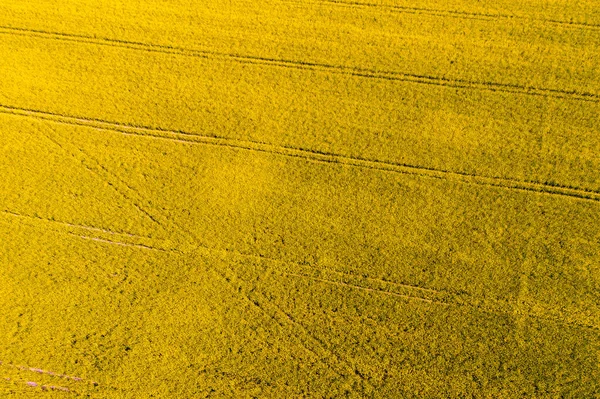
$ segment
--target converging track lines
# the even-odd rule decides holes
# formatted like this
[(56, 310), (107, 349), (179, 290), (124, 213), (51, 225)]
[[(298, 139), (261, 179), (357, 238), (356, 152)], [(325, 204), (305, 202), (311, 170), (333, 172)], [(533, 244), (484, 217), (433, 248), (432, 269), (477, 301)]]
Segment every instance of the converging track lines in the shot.
[[(439, 290), (380, 279), (323, 267), (313, 266), (289, 260), (283, 260), (262, 255), (250, 254), (228, 249), (218, 249), (199, 245), (196, 250), (210, 255), (225, 254), (235, 257), (257, 261), (265, 265), (265, 269), (269, 269), (277, 274), (295, 279), (306, 280), (329, 285), (334, 285), (345, 289), (358, 290), (386, 296), (400, 298), (406, 301), (421, 302), (436, 306), (454, 306), (474, 308), (487, 313), (499, 315), (511, 314), (514, 304), (504, 299), (494, 298), (489, 298), (485, 301), (465, 291)], [(564, 324), (586, 329), (599, 330), (598, 326), (592, 321), (576, 316), (570, 319), (560, 315), (547, 314), (547, 312), (531, 309), (523, 313), (524, 316), (559, 324)], [(254, 295), (261, 295), (257, 290), (251, 290)], [(261, 300), (263, 303), (267, 299), (263, 296)], [(229, 272), (234, 272), (233, 268), (228, 268)], [(226, 279), (231, 284), (231, 278)]]
[(388, 71), (321, 63), (270, 58), (264, 57), (212, 51), (191, 49), (167, 45), (163, 45), (81, 35), (5, 26), (0, 26), (0, 34), (29, 36), (52, 40), (59, 40), (86, 44), (125, 48), (133, 50), (161, 53), (208, 59), (220, 59), (226, 61), (302, 70), (318, 71), (362, 78), (412, 83), (445, 87), (535, 96), (569, 99), (580, 101), (600, 103), (600, 95), (587, 92), (529, 86), (506, 83), (468, 80), (406, 73), (395, 71)]
[[(165, 249), (155, 245), (150, 245), (142, 243), (139, 241), (152, 242), (156, 241), (149, 237), (140, 236), (128, 233), (121, 233), (110, 230), (84, 225), (80, 225), (67, 222), (49, 219), (38, 216), (25, 215), (8, 210), (0, 210), (0, 214), (8, 215), (9, 217), (16, 218), (23, 220), (27, 220), (36, 223), (44, 223), (50, 230), (58, 232), (65, 232), (73, 236), (83, 239), (114, 245), (164, 252), (173, 252), (173, 250)], [(94, 237), (89, 234), (102, 234), (107, 235), (112, 238), (104, 237)], [(135, 240), (135, 242), (127, 242), (127, 240)]]
[(402, 298), (410, 300), (414, 300), (421, 301), (429, 303), (435, 303), (443, 305), (447, 305), (446, 303), (425, 298), (418, 297), (401, 294), (395, 292), (378, 289), (356, 285), (338, 281), (334, 281), (302, 274), (285, 272), (281, 274), (289, 276), (300, 278), (305, 278), (316, 281), (328, 284), (336, 285), (353, 289), (363, 290), (365, 291), (383, 294)]
[(26, 219), (59, 225), (66, 227), (88, 230), (93, 232), (97, 232), (114, 235), (120, 235), (129, 237), (133, 238), (137, 238), (148, 239), (148, 237), (138, 236), (134, 234), (122, 232), (118, 232), (102, 228), (86, 225), (82, 225), (51, 219), (44, 218), (40, 216), (34, 215), (27, 215), (8, 210), (0, 210), (0, 212), (13, 217), (17, 218)]
[(192, 145), (210, 145), (259, 152), (275, 154), (283, 156), (303, 159), (313, 162), (336, 164), (394, 173), (418, 176), (422, 177), (509, 190), (564, 197), (573, 199), (600, 202), (600, 192), (583, 188), (529, 181), (523, 181), (509, 178), (491, 177), (419, 166), (382, 161), (278, 145), (267, 143), (213, 136), (204, 136), (187, 132), (130, 125), (95, 119), (76, 117), (3, 105), (0, 104), (0, 112), (8, 114), (48, 121), (63, 124), (116, 132), (127, 135), (166, 140), (177, 143)]

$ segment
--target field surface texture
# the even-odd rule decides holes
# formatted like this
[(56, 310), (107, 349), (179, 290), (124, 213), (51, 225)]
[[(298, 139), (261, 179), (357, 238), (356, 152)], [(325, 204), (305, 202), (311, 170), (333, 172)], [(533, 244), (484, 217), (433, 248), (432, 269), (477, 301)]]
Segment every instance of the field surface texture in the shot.
[(583, 398), (600, 398), (600, 1), (559, 0), (0, 0), (0, 397), (13, 398)]

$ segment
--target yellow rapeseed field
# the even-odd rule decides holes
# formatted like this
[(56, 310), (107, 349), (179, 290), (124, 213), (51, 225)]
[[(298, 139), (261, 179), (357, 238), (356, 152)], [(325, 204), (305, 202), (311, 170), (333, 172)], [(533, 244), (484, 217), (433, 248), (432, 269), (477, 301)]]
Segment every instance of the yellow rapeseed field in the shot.
[(200, 0), (0, 0), (0, 398), (19, 398), (600, 398), (600, 0)]

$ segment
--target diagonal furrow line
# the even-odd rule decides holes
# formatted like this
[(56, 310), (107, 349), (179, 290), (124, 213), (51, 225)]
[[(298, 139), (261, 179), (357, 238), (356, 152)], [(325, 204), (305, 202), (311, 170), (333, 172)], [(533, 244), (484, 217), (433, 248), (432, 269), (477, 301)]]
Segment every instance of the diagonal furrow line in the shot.
[[(410, 298), (421, 300), (431, 303), (438, 302), (446, 305), (445, 299), (450, 295), (458, 293), (456, 292), (427, 288), (409, 284), (377, 278), (346, 271), (342, 271), (331, 267), (316, 267), (312, 265), (304, 263), (294, 263), (296, 271), (293, 273), (288, 272), (287, 269), (282, 269), (281, 273), (300, 278), (304, 278), (336, 284), (350, 288), (361, 289), (366, 288), (367, 291), (378, 292), (394, 296)], [(283, 266), (287, 266), (291, 262), (283, 262)], [(412, 294), (401, 294), (400, 292), (409, 292)], [(276, 259), (266, 259), (276, 262)]]
[[(325, 271), (335, 274), (360, 280), (365, 282), (373, 282), (390, 286), (394, 286), (426, 295), (447, 296), (449, 292), (390, 281), (338, 270), (331, 268), (319, 268), (305, 263), (279, 259), (259, 254), (250, 254), (231, 249), (218, 249), (205, 246), (200, 246), (204, 250), (213, 253), (229, 254), (235, 256), (262, 262), (267, 262), (273, 264), (278, 264), (285, 268), (280, 270), (276, 268), (270, 267), (274, 270), (278, 270), (281, 274), (318, 280), (318, 277), (297, 273), (291, 273), (286, 271), (287, 266), (292, 265), (297, 269), (307, 268), (319, 273)], [(391, 291), (369, 287), (357, 286), (353, 284), (339, 283), (349, 287), (362, 289), (366, 289), (367, 291), (376, 292), (425, 301), (431, 303), (438, 303), (446, 305), (446, 302), (431, 300), (427, 298), (408, 295), (404, 295)], [(335, 281), (323, 279), (328, 282), (337, 283)]]
[(384, 9), (399, 13), (417, 14), (421, 14), (444, 17), (451, 17), (463, 19), (496, 20), (509, 20), (514, 19), (532, 21), (567, 27), (572, 27), (582, 29), (589, 29), (596, 30), (600, 29), (600, 25), (592, 23), (547, 19), (511, 14), (476, 12), (470, 12), (464, 11), (435, 9), (420, 7), (414, 7), (386, 4), (382, 4), (352, 1), (334, 0), (299, 1), (293, 0), (286, 0), (298, 3), (309, 2), (312, 4), (327, 4), (337, 6), (355, 8), (365, 8)]
[[(92, 173), (98, 176), (103, 180), (119, 194), (124, 198), (143, 214), (158, 226), (163, 227), (161, 223), (151, 214), (139, 204), (136, 200), (131, 198), (123, 189), (119, 188), (109, 179), (97, 170), (91, 167), (85, 162), (85, 158), (89, 158), (93, 160), (100, 169), (106, 174), (112, 174), (96, 160), (90, 157), (77, 147), (77, 150), (85, 157), (81, 159), (72, 152), (68, 150), (60, 143), (48, 135), (42, 132), (46, 138), (60, 148), (60, 149), (76, 159), (80, 161), (85, 168)], [(131, 190), (126, 184), (127, 188)]]
[(340, 363), (346, 368), (346, 373), (348, 373), (350, 378), (357, 380), (361, 385), (361, 393), (366, 396), (365, 390), (368, 386), (372, 393), (376, 388), (358, 369), (358, 367), (353, 367), (348, 358), (342, 356), (332, 349), (321, 339), (320, 339), (315, 335), (302, 323), (294, 319), (291, 314), (287, 312), (273, 301), (269, 301), (281, 312), (282, 312), (292, 325), (297, 325), (301, 332), (308, 336), (310, 340), (314, 342), (313, 346), (321, 348), (324, 352), (324, 354), (334, 359), (333, 364)]
[[(256, 290), (249, 290), (230, 266), (226, 268), (233, 276), (227, 274), (213, 267), (211, 267), (218, 275), (228, 283), (235, 292), (236, 285), (242, 288), (244, 298), (258, 309), (262, 313), (274, 321), (283, 328), (291, 330), (291, 335), (298, 340), (298, 344), (315, 356), (317, 360), (325, 365), (339, 376), (354, 378), (356, 375), (347, 361), (338, 356), (312, 334), (301, 324), (296, 321), (286, 312), (283, 309)], [(310, 346), (306, 345), (306, 341), (310, 341)], [(344, 365), (346, 369), (340, 368), (340, 365)], [(267, 311), (266, 306), (273, 308)], [(363, 382), (368, 384), (368, 382), (361, 378)], [(207, 249), (202, 246), (198, 249)], [(213, 252), (209, 248), (208, 252)], [(333, 363), (330, 359), (334, 359)]]
[[(132, 245), (107, 240), (75, 235), (76, 236), (85, 239), (89, 239), (102, 242), (111, 244), (131, 246)], [(189, 236), (194, 238), (198, 241), (194, 234), (186, 228), (178, 224), (174, 221), (170, 221), (171, 224), (178, 229), (185, 232)], [(220, 271), (213, 267), (211, 267), (215, 272), (225, 279), (228, 284), (234, 288), (235, 288), (231, 282), (231, 278), (227, 276)], [(244, 295), (253, 305), (258, 306), (261, 311), (264, 312), (272, 318), (275, 317), (267, 312), (254, 301), (246, 295)], [(312, 349), (301, 343), (306, 349), (316, 355)], [(51, 139), (49, 139), (62, 148), (63, 148), (60, 144)], [(237, 276), (233, 270), (231, 271), (237, 280)], [(334, 367), (330, 364), (325, 362), (330, 367)], [(321, 357), (317, 355), (317, 359), (321, 359)], [(144, 249), (148, 249), (148, 248), (144, 246)], [(335, 368), (331, 369), (335, 371)], [(301, 340), (302, 340), (298, 337), (297, 338)], [(78, 150), (82, 151), (81, 149)]]
[[(192, 134), (186, 133), (155, 129), (141, 128), (132, 126), (115, 124), (108, 122), (77, 118), (67, 117), (60, 115), (44, 113), (29, 110), (0, 106), (0, 112), (32, 117), (62, 123), (85, 126), (103, 130), (110, 130), (126, 134), (148, 136), (152, 138), (156, 138), (179, 141), (185, 143), (222, 145), (227, 147), (238, 148), (268, 152), (281, 153), (276, 151), (270, 151), (264, 148), (244, 147), (236, 144), (236, 140), (229, 140), (220, 138), (196, 136)], [(283, 261), (258, 255), (249, 255), (230, 250), (222, 250), (204, 247), (210, 251), (219, 252), (230, 252), (241, 256), (274, 261), (281, 263)], [(311, 159), (310, 155), (322, 155), (331, 158), (328, 162), (341, 163), (335, 160), (335, 156), (331, 155), (310, 152), (305, 150), (291, 149), (292, 150), (305, 153), (302, 157), (307, 159)], [(196, 244), (201, 241), (191, 233), (191, 232), (172, 221), (174, 225), (194, 239)], [(577, 326), (597, 329), (597, 327), (577, 322), (572, 322)], [(262, 143), (249, 143), (254, 145), (263, 146), (270, 148), (275, 146)], [(159, 134), (167, 134), (185, 137), (182, 139), (177, 139)], [(225, 279), (226, 278), (219, 270), (213, 269)], [(490, 309), (486, 310), (494, 313), (499, 309)], [(560, 320), (549, 319), (556, 322), (560, 322)], [(72, 119), (65, 123), (64, 119)], [(373, 290), (373, 292), (379, 292), (382, 290)], [(381, 170), (389, 170), (387, 169), (377, 168)], [(594, 192), (589, 192), (592, 194), (599, 194)], [(597, 197), (592, 200), (598, 201)], [(535, 314), (531, 317), (537, 317)]]
[[(436, 305), (468, 307), (492, 314), (511, 314), (514, 305), (504, 300), (492, 299), (492, 305), (483, 303), (473, 302), (472, 299), (478, 299), (465, 292), (459, 292), (443, 291), (378, 279), (328, 268), (319, 268), (301, 263), (273, 258), (267, 256), (247, 254), (233, 250), (217, 250), (204, 247), (208, 250), (218, 252), (227, 252), (235, 256), (282, 265), (283, 269), (272, 266), (268, 267), (281, 274), (296, 278), (313, 280), (328, 284), (336, 285), (352, 289), (358, 289), (378, 294), (382, 294), (409, 300), (416, 300)], [(328, 271), (343, 276), (348, 276), (362, 281), (354, 284), (343, 281), (337, 281), (300, 273), (288, 272), (287, 268), (290, 264), (301, 270), (304, 266), (317, 272)], [(530, 317), (561, 324), (596, 330), (600, 330), (600, 327), (586, 321), (570, 320), (565, 320), (560, 317), (531, 312), (527, 312), (523, 315)], [(422, 296), (403, 294), (385, 289), (377, 288), (368, 284), (372, 282), (401, 287), (419, 295), (428, 295), (435, 294), (435, 298), (429, 298)]]
[[(167, 218), (169, 224), (176, 228), (177, 230), (185, 232), (189, 237), (193, 238), (195, 242), (201, 241), (190, 230), (174, 221)], [(217, 269), (211, 266), (214, 271), (227, 281), (228, 284), (235, 288), (231, 282), (231, 278), (227, 276)], [(120, 245), (129, 245), (127, 244), (119, 243), (106, 240), (96, 239), (88, 237), (78, 236), (85, 239), (90, 239), (103, 242)], [(324, 363), (333, 369), (331, 370), (335, 370), (335, 363), (331, 364), (328, 362)], [(254, 305), (258, 306), (253, 300), (246, 295), (244, 296), (251, 301)], [(302, 344), (306, 349), (314, 353), (312, 349), (308, 347), (304, 344)], [(316, 339), (307, 331), (305, 333), (314, 340)], [(96, 160), (91, 157), (80, 149), (79, 149), (83, 154), (90, 158)], [(229, 270), (234, 274), (234, 278), (238, 279), (237, 275), (236, 275), (234, 270)], [(275, 306), (282, 312), (285, 314), (277, 305), (273, 304)], [(259, 306), (260, 310), (264, 312), (265, 310)], [(292, 319), (287, 315), (290, 319), (292, 323), (294, 323), (293, 319)], [(303, 340), (299, 337), (296, 337), (301, 341)], [(105, 169), (104, 169), (106, 172), (111, 173)], [(325, 347), (320, 348), (327, 350)], [(116, 175), (115, 178), (120, 179)], [(134, 189), (130, 188), (130, 189), (135, 191)], [(264, 299), (268, 302), (268, 300)], [(273, 315), (270, 316), (273, 317)]]
[[(442, 306), (451, 306), (468, 307), (492, 314), (511, 314), (513, 305), (504, 300), (492, 299), (493, 305), (482, 303), (472, 302), (472, 299), (478, 299), (465, 292), (454, 292), (431, 289), (372, 278), (328, 268), (319, 268), (312, 266), (308, 266), (304, 263), (274, 258), (258, 254), (249, 254), (230, 249), (221, 249), (200, 245), (196, 248), (215, 254), (229, 254), (234, 256), (272, 264), (277, 264), (284, 267), (283, 269), (272, 266), (267, 267), (283, 275), (289, 275), (295, 278), (302, 278), (320, 281), (324, 283), (344, 286), (348, 288), (365, 290), (369, 292), (403, 298), (409, 300), (415, 300)], [(350, 276), (362, 281), (364, 285), (353, 284), (325, 279), (305, 274), (288, 272), (287, 268), (290, 264), (300, 269), (307, 267), (315, 271), (327, 270), (342, 275)], [(600, 330), (599, 326), (576, 320), (564, 320), (559, 317), (553, 317), (527, 311), (526, 316), (561, 324), (566, 324), (589, 329)], [(401, 294), (396, 292), (372, 287), (368, 283), (372, 281), (389, 285), (394, 285), (408, 289), (416, 294), (436, 294), (436, 298), (432, 299), (421, 296)]]
[(11, 211), (6, 209), (4, 210), (0, 210), (0, 212), (13, 217), (32, 220), (35, 221), (41, 221), (46, 223), (50, 223), (66, 227), (87, 230), (92, 232), (96, 232), (108, 234), (116, 236), (125, 236), (133, 238), (142, 239), (150, 239), (150, 237), (139, 236), (134, 234), (123, 232), (118, 232), (102, 228), (86, 225), (82, 225), (56, 220), (44, 218), (40, 216), (36, 215), (27, 215)]
[(120, 194), (127, 199), (139, 210), (143, 213), (151, 220), (156, 224), (163, 227), (160, 221), (143, 207), (136, 202), (143, 202), (137, 190), (132, 187), (125, 180), (121, 179), (118, 175), (113, 173), (109, 170), (97, 159), (85, 151), (81, 148), (74, 146), (77, 150), (87, 158), (91, 160), (107, 175), (111, 176), (127, 188), (124, 191), (135, 194), (132, 196), (138, 197), (137, 201), (131, 199), (126, 196), (122, 193)]
[(99, 386), (98, 382), (84, 379), (80, 377), (77, 377), (63, 374), (37, 368), (25, 366), (15, 365), (11, 363), (8, 363), (0, 361), (0, 365), (5, 367), (33, 373), (49, 375), (55, 377), (76, 382), (81, 382), (89, 384), (93, 386)]
[(68, 233), (76, 237), (88, 240), (115, 245), (135, 248), (164, 252), (169, 252), (169, 251), (156, 247), (149, 246), (142, 244), (134, 244), (115, 241), (96, 237), (92, 237), (79, 235), (71, 233)]
[(284, 272), (282, 274), (298, 278), (304, 278), (316, 281), (348, 288), (361, 290), (378, 293), (403, 298), (409, 300), (415, 300), (424, 302), (429, 303), (434, 303), (445, 306), (449, 304), (443, 302), (419, 297), (400, 294), (395, 292), (361, 286), (353, 284), (342, 282), (329, 280), (301, 274)]
[[(283, 326), (276, 316), (278, 312), (286, 316), (285, 319), (291, 326), (294, 336), (298, 340), (300, 345), (315, 356), (329, 368), (341, 377), (346, 374), (337, 370), (337, 365), (341, 363), (351, 370), (352, 369), (347, 360), (341, 359), (330, 350), (317, 339), (303, 326), (295, 322), (292, 317), (277, 305), (260, 293), (256, 291), (248, 290), (241, 281), (243, 281), (231, 267), (226, 268), (231, 274), (231, 276), (208, 263), (208, 267), (223, 279), (230, 287), (234, 293), (241, 293), (236, 289), (236, 285), (243, 289), (243, 297), (263, 313)], [(189, 237), (193, 239), (196, 246), (195, 251), (205, 251), (210, 254), (218, 253), (233, 254), (238, 256), (262, 259), (267, 259), (273, 261), (278, 260), (261, 256), (249, 255), (233, 250), (220, 250), (203, 245), (197, 235), (184, 226), (179, 224), (175, 220), (170, 220), (173, 226), (186, 233)], [(261, 297), (262, 302), (274, 307), (276, 311), (268, 311), (256, 300), (251, 297), (252, 294)], [(294, 326), (299, 327), (308, 338), (302, 338), (293, 331)], [(326, 356), (318, 355), (315, 351), (326, 352), (332, 356)], [(368, 381), (358, 375), (363, 383), (373, 388)], [(330, 362), (329, 357), (335, 358), (336, 362)], [(306, 340), (311, 341), (310, 347), (306, 345)], [(356, 373), (350, 373), (350, 377), (356, 377)]]
[(438, 290), (426, 288), (421, 287), (387, 280), (379, 278), (370, 277), (348, 272), (342, 271), (335, 269), (323, 267), (324, 268), (316, 268), (312, 266), (308, 266), (308, 268), (321, 272), (322, 271), (327, 271), (342, 276), (361, 279), (361, 280), (374, 282), (380, 284), (389, 285), (399, 287), (405, 289), (411, 290), (415, 290), (420, 292), (439, 295), (440, 294), (444, 294), (444, 292)]
[[(34, 216), (26, 215), (7, 210), (0, 210), (0, 213), (24, 220), (30, 220), (34, 222), (42, 222), (62, 228), (61, 230), (55, 229), (51, 226), (45, 226), (54, 231), (61, 232), (64, 228), (71, 229), (84, 230), (88, 233), (103, 233), (115, 237), (126, 238), (124, 237), (140, 240), (149, 240), (153, 241), (155, 240), (149, 237), (140, 236), (128, 233), (118, 233), (110, 230), (83, 225), (79, 225), (71, 223), (59, 221), (43, 218), (39, 216)], [(139, 243), (134, 243), (119, 241), (112, 239), (94, 237), (78, 234), (68, 231), (70, 235), (84, 239), (116, 245), (163, 252), (180, 252), (172, 249), (165, 249), (152, 245), (147, 245)]]
[[(420, 301), (440, 306), (450, 306), (467, 307), (491, 314), (512, 314), (512, 305), (506, 301), (494, 300), (492, 305), (472, 303), (469, 299), (470, 295), (463, 296), (462, 298), (456, 298), (451, 295), (440, 299), (433, 299), (403, 294), (391, 291), (355, 284), (351, 284), (344, 282), (325, 279), (303, 274), (280, 271), (281, 274), (296, 278), (311, 280), (326, 284), (339, 286), (350, 289), (363, 290), (369, 292), (397, 297), (411, 301)], [(587, 321), (567, 320), (557, 316), (550, 316), (529, 311), (523, 313), (523, 316), (534, 318), (563, 325), (569, 325), (578, 328), (582, 328), (596, 330), (600, 330), (597, 325), (591, 324)], [(364, 282), (369, 281), (365, 277)]]
[(504, 83), (480, 81), (475, 81), (389, 71), (384, 71), (339, 65), (280, 59), (203, 50), (197, 50), (167, 45), (163, 45), (81, 35), (4, 26), (0, 26), (0, 34), (31, 36), (52, 40), (57, 40), (112, 47), (119, 47), (134, 50), (186, 56), (208, 59), (219, 59), (250, 64), (264, 65), (301, 70), (323, 71), (325, 72), (358, 77), (447, 87), (465, 89), (483, 90), (488, 91), (557, 98), (566, 98), (576, 100), (600, 103), (600, 95), (594, 93), (520, 85)]
[(554, 195), (573, 199), (600, 202), (600, 192), (584, 188), (550, 184), (531, 181), (525, 181), (508, 178), (493, 177), (405, 164), (355, 157), (253, 141), (233, 139), (223, 137), (198, 135), (186, 132), (129, 125), (94, 119), (88, 119), (14, 107), (0, 105), (0, 112), (15, 115), (50, 121), (62, 124), (80, 126), (102, 130), (117, 132), (125, 135), (138, 136), (154, 139), (161, 139), (184, 144), (209, 145), (259, 152), (269, 153), (289, 157), (299, 158), (314, 162), (345, 165), (347, 166), (423, 177), (510, 190), (536, 193), (542, 195)]
[[(254, 292), (244, 287), (243, 297), (262, 312), (280, 324), (276, 317), (277, 311), (274, 313), (266, 311), (257, 301), (251, 298), (250, 294), (255, 294), (263, 298), (263, 303), (269, 304), (285, 315), (292, 326), (299, 326), (311, 342), (311, 347), (307, 346), (306, 340), (294, 333), (300, 344), (308, 351), (316, 355), (315, 350), (325, 351), (335, 358), (336, 362), (332, 362), (328, 361), (329, 357), (317, 356), (318, 359), (340, 376), (344, 376), (344, 373), (340, 373), (337, 369), (337, 364), (342, 363), (349, 369), (352, 369), (347, 360), (341, 359), (325, 346), (300, 324), (296, 323), (284, 310), (258, 292)], [(217, 253), (233, 253), (239, 256), (243, 254), (237, 251), (225, 250), (220, 251), (202, 244), (200, 238), (193, 232), (185, 226), (172, 219), (166, 218), (170, 226), (179, 231), (185, 233), (187, 237), (193, 239), (194, 251), (202, 250), (212, 254)], [(229, 267), (225, 268), (232, 274), (228, 275), (208, 262), (208, 268), (212, 270), (224, 280), (230, 287), (235, 294), (240, 292), (236, 289), (236, 285), (243, 287), (242, 280), (237, 274), (233, 268)], [(373, 389), (369, 382), (363, 378), (360, 374), (351, 373), (350, 377), (360, 377), (362, 383), (367, 385)]]

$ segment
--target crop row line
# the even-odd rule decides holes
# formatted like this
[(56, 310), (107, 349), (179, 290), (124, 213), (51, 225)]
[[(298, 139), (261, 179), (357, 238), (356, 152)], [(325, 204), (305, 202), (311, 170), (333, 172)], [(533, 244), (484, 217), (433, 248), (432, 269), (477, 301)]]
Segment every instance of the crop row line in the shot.
[(193, 134), (188, 132), (138, 126), (95, 119), (69, 116), (65, 115), (3, 105), (0, 104), (0, 112), (74, 126), (81, 126), (101, 130), (115, 132), (126, 135), (165, 140), (177, 143), (193, 145), (209, 145), (267, 153), (302, 159), (313, 162), (344, 165), (352, 167), (417, 176), (434, 179), (459, 182), (472, 185), (478, 185), (502, 189), (565, 197), (567, 198), (600, 202), (600, 192), (583, 188), (498, 177), (492, 177), (407, 164), (403, 164), (318, 151), (259, 142), (214, 136), (208, 136)]
[[(278, 271), (282, 275), (291, 277), (311, 280), (321, 283), (333, 285), (353, 290), (358, 290), (427, 303), (440, 306), (467, 306), (495, 314), (508, 312), (505, 308), (511, 304), (498, 302), (493, 306), (472, 304), (467, 293), (456, 293), (428, 288), (370, 277), (328, 268), (321, 268), (301, 263), (283, 260), (262, 255), (248, 254), (236, 250), (213, 248), (198, 243), (194, 251), (201, 251), (211, 255), (219, 254), (231, 255), (262, 262), (267, 262), (272, 270)], [(598, 330), (596, 326), (587, 322), (562, 320), (550, 315), (527, 312), (522, 315), (543, 320)], [(166, 250), (141, 244), (136, 244), (80, 235), (68, 231), (72, 236), (111, 245), (128, 246), (148, 250), (158, 250), (166, 253)], [(13, 366), (20, 369), (44, 374), (48, 374), (79, 381), (79, 377), (72, 377), (45, 371), (37, 368), (28, 368), (21, 366)], [(236, 285), (241, 283), (238, 276), (214, 270), (229, 283)], [(263, 303), (268, 299), (261, 294), (250, 289), (246, 294), (254, 292)], [(246, 298), (262, 311), (266, 310), (250, 296)], [(2, 211), (3, 213), (21, 218), (35, 218), (10, 212)], [(59, 225), (72, 225), (61, 221), (46, 220)], [(230, 273), (235, 273), (233, 269), (228, 268)], [(290, 266), (294, 267), (293, 271), (289, 271)], [(291, 315), (287, 314), (287, 318), (291, 318)], [(402, 289), (399, 293), (396, 288)], [(12, 366), (5, 363), (4, 366)], [(302, 271), (307, 269), (311, 271)]]
[(414, 7), (388, 4), (384, 4), (355, 1), (333, 0), (318, 0), (314, 1), (306, 0), (302, 1), (292, 0), (287, 0), (296, 3), (324, 4), (341, 7), (381, 9), (399, 13), (416, 14), (420, 14), (444, 17), (450, 17), (462, 19), (497, 20), (510, 20), (512, 19), (533, 21), (566, 27), (572, 27), (582, 29), (589, 29), (596, 30), (600, 29), (600, 25), (592, 23), (539, 18), (514, 14), (491, 13), (481, 12), (471, 12), (456, 10), (448, 10), (420, 7)]
[(0, 34), (33, 36), (51, 40), (56, 40), (112, 47), (125, 48), (133, 50), (185, 56), (208, 59), (220, 59), (226, 61), (301, 70), (306, 70), (365, 78), (436, 86), (454, 88), (554, 98), (571, 99), (573, 100), (600, 103), (600, 95), (593, 93), (573, 90), (557, 89), (487, 81), (476, 81), (407, 73), (392, 71), (378, 70), (340, 65), (281, 59), (204, 50), (198, 50), (179, 47), (88, 36), (4, 26), (0, 26)]
[[(169, 252), (169, 250), (153, 245), (147, 245), (138, 241), (155, 241), (149, 237), (140, 236), (128, 233), (121, 233), (107, 229), (90, 226), (71, 223), (58, 220), (49, 219), (36, 215), (28, 215), (19, 213), (9, 210), (0, 210), (0, 214), (3, 214), (13, 218), (30, 221), (34, 223), (42, 223), (52, 231), (59, 231), (68, 230), (69, 234), (80, 238), (100, 242), (108, 243), (116, 245), (132, 247), (141, 249), (158, 251), (163, 252)], [(115, 237), (111, 239), (104, 237), (98, 237), (90, 236), (89, 233), (103, 233)], [(135, 239), (136, 243), (127, 242), (127, 239)], [(85, 234), (78, 230), (84, 230)]]

